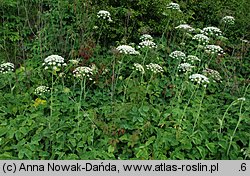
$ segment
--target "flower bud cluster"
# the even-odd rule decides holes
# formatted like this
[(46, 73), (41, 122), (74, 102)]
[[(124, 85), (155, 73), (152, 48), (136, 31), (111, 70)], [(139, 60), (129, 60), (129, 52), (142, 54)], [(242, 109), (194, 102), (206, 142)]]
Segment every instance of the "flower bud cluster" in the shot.
[(104, 19), (105, 20), (109, 20), (107, 21), (112, 22), (110, 12), (104, 10), (101, 10), (97, 13), (97, 17), (100, 18)]
[(195, 29), (190, 26), (191, 25), (186, 24), (182, 24), (176, 27), (175, 28), (175, 29), (179, 29), (184, 31), (187, 32), (193, 32)]
[(209, 79), (205, 76), (201, 74), (191, 74), (193, 75), (189, 76), (189, 78), (191, 81), (196, 83), (200, 85), (202, 84), (205, 88), (209, 82)]
[(40, 86), (36, 88), (34, 92), (37, 96), (38, 95), (42, 96), (44, 93), (49, 92), (49, 87), (45, 86)]
[(193, 36), (193, 40), (195, 40), (199, 42), (199, 44), (201, 44), (205, 45), (209, 43), (209, 39), (206, 35), (202, 34), (195, 34), (197, 35)]
[(124, 54), (137, 55), (140, 53), (137, 51), (132, 47), (128, 45), (121, 45), (116, 48), (117, 49), (119, 53)]
[(56, 70), (61, 67), (64, 66), (68, 65), (65, 63), (64, 62), (64, 58), (58, 55), (51, 55), (46, 58), (44, 60), (43, 66), (45, 66), (45, 70), (50, 69)]
[(81, 67), (77, 67), (73, 72), (74, 77), (82, 79), (85, 77), (86, 77), (90, 80), (92, 80), (91, 76), (93, 75), (93, 68), (83, 66)]
[(5, 63), (4, 63), (0, 65), (0, 73), (5, 74), (11, 72), (15, 71), (14, 70), (14, 64), (9, 62)]
[(137, 71), (141, 72), (143, 75), (145, 72), (145, 71), (142, 65), (138, 63), (134, 63), (134, 69)]
[(235, 22), (235, 18), (231, 16), (226, 16), (222, 18), (222, 23), (233, 25)]
[(178, 59), (185, 60), (186, 57), (185, 53), (184, 53), (180, 51), (175, 51), (171, 53), (170, 53), (169, 57), (174, 58), (172, 59), (177, 59), (180, 60)]
[(221, 82), (222, 78), (220, 75), (221, 74), (217, 71), (212, 69), (207, 68), (203, 70), (203, 74), (208, 77), (210, 77), (214, 82), (218, 81), (216, 82)]
[(163, 72), (163, 69), (160, 65), (151, 63), (148, 65), (146, 65), (146, 68), (154, 73), (158, 73)]
[(224, 52), (222, 48), (220, 46), (216, 45), (208, 45), (206, 46), (205, 47), (205, 52), (209, 54), (216, 55), (220, 55), (224, 54)]
[(195, 66), (190, 65), (192, 64), (186, 63), (183, 63), (179, 64), (178, 68), (179, 72), (191, 72), (194, 67)]
[(220, 29), (216, 27), (205, 27), (207, 28), (203, 28), (202, 31), (203, 34), (209, 36), (217, 37), (222, 35), (222, 33)]

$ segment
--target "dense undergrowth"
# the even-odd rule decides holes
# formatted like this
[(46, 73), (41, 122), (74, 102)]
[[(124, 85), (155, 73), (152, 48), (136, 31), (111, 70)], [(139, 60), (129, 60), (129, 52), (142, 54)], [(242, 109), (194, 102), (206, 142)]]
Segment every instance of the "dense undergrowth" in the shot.
[(71, 0), (52, 1), (40, 0), (19, 1), (5, 0), (0, 2), (1, 21), (0, 36), (0, 159), (197, 159), (250, 159), (250, 55), (249, 51), (250, 43), (248, 3), (244, 0), (238, 1), (231, 0), (226, 2), (222, 1), (179, 1), (179, 6), (167, 0), (103, 1)]

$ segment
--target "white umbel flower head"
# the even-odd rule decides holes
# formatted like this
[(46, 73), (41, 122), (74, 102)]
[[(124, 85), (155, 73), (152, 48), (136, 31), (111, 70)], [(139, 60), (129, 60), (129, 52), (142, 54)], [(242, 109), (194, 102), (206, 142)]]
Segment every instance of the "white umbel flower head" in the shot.
[(174, 3), (172, 2), (168, 4), (167, 8), (169, 9), (181, 11), (180, 9), (180, 5), (178, 3)]
[(38, 95), (42, 96), (44, 93), (49, 92), (49, 87), (45, 86), (40, 86), (36, 88), (34, 92), (37, 96)]
[(80, 60), (78, 59), (73, 59), (68, 61), (73, 65), (78, 65)]
[(144, 75), (145, 71), (142, 65), (138, 63), (134, 63), (134, 69), (137, 71), (141, 72), (142, 75), (143, 73)]
[(140, 41), (138, 48), (156, 48), (157, 47), (155, 43), (152, 41), (146, 40), (141, 42)]
[(182, 24), (176, 27), (175, 28), (175, 29), (179, 29), (186, 32), (193, 32), (195, 29), (190, 26), (191, 25), (186, 24)]
[(140, 53), (137, 51), (132, 47), (128, 45), (121, 45), (116, 48), (119, 52), (119, 53), (124, 54), (137, 55)]
[(151, 63), (148, 65), (146, 65), (146, 68), (154, 73), (158, 73), (163, 72), (163, 69), (160, 65)]
[(191, 63), (198, 62), (202, 61), (196, 56), (192, 55), (188, 55), (184, 61), (190, 62)]
[(169, 57), (174, 58), (172, 59), (185, 60), (186, 56), (185, 53), (184, 53), (180, 51), (175, 51), (171, 53), (170, 53)]
[(194, 35), (192, 39), (197, 41), (200, 43), (198, 44), (203, 44), (204, 45), (208, 44), (209, 40), (209, 39), (206, 35), (202, 34), (196, 34), (195, 37)]
[(194, 67), (195, 66), (190, 65), (192, 64), (186, 63), (183, 63), (179, 64), (178, 68), (179, 72), (191, 72)]
[(83, 67), (77, 67), (73, 72), (74, 77), (81, 79), (85, 78), (86, 77), (90, 80), (92, 80), (91, 76), (93, 75), (93, 69), (89, 67), (81, 66)]
[(217, 71), (212, 69), (207, 68), (203, 70), (203, 74), (208, 77), (212, 79), (214, 83), (215, 82), (218, 81), (216, 82), (221, 82), (222, 78), (220, 75), (221, 74)]
[(5, 63), (4, 63), (0, 65), (0, 73), (5, 74), (11, 72), (15, 71), (14, 70), (14, 64), (9, 62)]
[(140, 38), (141, 41), (153, 41), (153, 37), (151, 35), (147, 34), (143, 34)]
[(48, 56), (46, 59), (45, 57), (43, 65), (47, 71), (47, 69), (50, 69), (57, 70), (57, 68), (59, 68), (63, 66), (65, 66), (68, 64), (64, 63), (64, 58), (58, 55), (52, 55)]
[(216, 55), (220, 55), (224, 54), (223, 50), (220, 46), (216, 45), (209, 45), (205, 46), (205, 52), (209, 54)]
[(224, 17), (223, 17), (221, 21), (223, 22), (221, 23), (230, 24), (228, 25), (233, 25), (235, 22), (235, 18), (232, 16), (226, 16)]
[(210, 36), (217, 37), (222, 35), (222, 33), (220, 29), (216, 27), (206, 27), (202, 29), (202, 33), (205, 35)]
[(108, 21), (111, 22), (112, 22), (110, 12), (104, 10), (100, 10), (97, 14), (97, 17)]
[(205, 88), (209, 82), (209, 79), (205, 76), (201, 74), (191, 74), (193, 75), (189, 76), (189, 78), (192, 82), (196, 82), (195, 83), (204, 85)]

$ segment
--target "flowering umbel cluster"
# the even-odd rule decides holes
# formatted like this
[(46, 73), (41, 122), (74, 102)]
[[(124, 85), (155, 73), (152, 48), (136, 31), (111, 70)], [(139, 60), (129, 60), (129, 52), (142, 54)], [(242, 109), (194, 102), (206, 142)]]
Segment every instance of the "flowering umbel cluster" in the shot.
[(45, 86), (40, 86), (36, 88), (34, 92), (37, 96), (38, 95), (42, 96), (44, 93), (49, 92), (49, 87)]
[(61, 67), (64, 66), (68, 65), (65, 63), (64, 62), (64, 58), (58, 55), (51, 55), (46, 58), (44, 60), (43, 66), (45, 66), (45, 70), (50, 69), (56, 70)]
[(182, 24), (176, 27), (175, 28), (175, 29), (179, 29), (186, 32), (193, 32), (195, 29), (190, 26), (191, 25), (186, 24)]
[(152, 36), (148, 34), (145, 34), (143, 35), (139, 38), (143, 41), (141, 43), (140, 41), (138, 48), (156, 48), (157, 47), (155, 43), (153, 41), (153, 37)]
[(220, 55), (224, 54), (223, 50), (220, 46), (216, 45), (206, 45), (205, 48), (205, 52), (209, 54), (216, 55)]
[(206, 35), (202, 34), (196, 34), (195, 37), (194, 35), (192, 39), (197, 41), (200, 43), (198, 44), (202, 44), (205, 45), (209, 43), (209, 39)]
[(189, 79), (193, 82), (198, 83), (196, 84), (203, 85), (205, 88), (209, 82), (209, 79), (205, 76), (201, 74), (191, 74), (193, 75), (189, 76)]
[(140, 42), (138, 48), (156, 48), (156, 45), (153, 41), (148, 40)]
[(86, 77), (87, 78), (90, 80), (92, 80), (91, 76), (93, 75), (93, 68), (83, 66), (81, 67), (77, 67), (73, 72), (74, 77), (82, 79)]
[(222, 78), (220, 75), (221, 74), (217, 71), (212, 69), (207, 68), (203, 70), (203, 74), (208, 77), (210, 78), (215, 82), (221, 82)]
[(172, 2), (168, 4), (167, 8), (170, 9), (174, 10), (181, 11), (180, 9), (180, 5), (178, 3), (174, 3)]
[(140, 38), (141, 41), (153, 41), (153, 37), (151, 35), (147, 34), (143, 34)]
[(137, 51), (132, 47), (128, 45), (121, 45), (116, 48), (117, 49), (119, 53), (124, 54), (137, 55), (140, 53)]
[(134, 63), (134, 69), (137, 71), (141, 72), (142, 75), (143, 73), (144, 75), (145, 71), (142, 65), (138, 63)]
[(202, 33), (208, 36), (218, 37), (218, 36), (222, 35), (222, 33), (220, 29), (216, 27), (206, 27), (202, 29)]
[(228, 25), (233, 25), (235, 22), (235, 18), (231, 16), (226, 16), (224, 17), (223, 17), (221, 21), (223, 22), (221, 23), (230, 24)]
[(172, 59), (185, 60), (186, 56), (185, 53), (184, 53), (180, 51), (175, 51), (171, 53), (170, 53), (169, 57), (174, 58)]
[(163, 72), (163, 69), (160, 65), (151, 63), (148, 65), (146, 65), (146, 68), (154, 73), (158, 73)]
[(192, 55), (188, 55), (185, 59), (184, 61), (186, 61), (192, 63), (197, 62), (195, 61), (199, 62), (202, 61), (196, 56)]
[(69, 63), (73, 65), (78, 65), (80, 61), (80, 59), (71, 59), (73, 60), (69, 60)]
[(14, 70), (14, 64), (9, 62), (5, 63), (4, 63), (0, 65), (0, 73), (5, 74), (11, 72), (15, 71)]
[(185, 72), (183, 73), (190, 72), (191, 72), (194, 67), (195, 66), (190, 65), (192, 64), (186, 63), (182, 63), (180, 64), (179, 64), (178, 68), (179, 72)]
[(100, 18), (101, 18), (110, 22), (112, 22), (110, 12), (104, 10), (101, 10), (97, 13), (97, 17)]

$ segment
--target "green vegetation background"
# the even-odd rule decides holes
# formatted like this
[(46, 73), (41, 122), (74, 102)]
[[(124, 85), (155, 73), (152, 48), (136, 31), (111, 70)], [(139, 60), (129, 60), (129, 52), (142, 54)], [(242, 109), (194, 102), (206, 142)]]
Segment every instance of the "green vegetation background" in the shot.
[[(197, 0), (175, 1), (181, 5), (182, 13), (170, 14), (166, 8), (170, 1), (166, 0), (20, 0), (0, 0), (0, 63), (11, 62), (15, 64), (16, 70), (12, 77), (0, 77), (0, 159), (250, 159), (250, 129), (249, 90), (250, 60), (249, 45), (243, 46), (241, 38), (250, 41), (250, 4), (248, 0)], [(117, 85), (116, 101), (110, 102), (110, 91), (111, 77), (96, 78), (97, 84), (88, 83), (88, 93), (86, 101), (82, 103), (82, 117), (76, 116), (80, 88), (76, 85), (74, 93), (67, 88), (73, 85), (72, 81), (59, 82), (55, 87), (54, 104), (54, 115), (50, 117), (49, 112), (50, 106), (39, 101), (33, 92), (37, 86), (51, 83), (51, 77), (45, 74), (41, 65), (45, 57), (55, 54), (63, 56), (65, 60), (81, 58), (83, 66), (94, 63), (102, 70), (112, 65), (113, 49), (121, 44), (138, 43), (141, 35), (148, 32), (159, 41), (164, 31), (167, 45), (163, 45), (156, 53), (151, 53), (154, 62), (159, 58), (166, 59), (173, 50), (179, 49), (179, 38), (174, 29), (180, 22), (185, 22), (197, 28), (220, 25), (221, 18), (228, 15), (234, 16), (236, 20), (234, 25), (227, 28), (226, 34), (228, 41), (220, 43), (228, 54), (221, 63), (213, 63), (214, 68), (221, 72), (225, 80), (222, 84), (211, 88), (207, 92), (201, 104), (202, 91), (198, 92), (185, 111), (186, 120), (180, 125), (175, 121), (183, 114), (184, 108), (193, 92), (193, 88), (187, 88), (177, 102), (174, 97), (182, 89), (180, 80), (173, 81), (175, 76), (168, 71), (165, 76), (153, 80), (150, 84), (151, 93), (147, 94), (148, 88), (146, 84), (136, 85), (136, 79), (132, 84), (127, 78), (129, 74), (124, 69), (121, 83)], [(95, 15), (99, 10), (109, 10), (113, 21), (110, 25), (100, 23)], [(128, 100), (122, 104), (124, 83), (128, 86)], [(197, 128), (193, 128), (197, 114), (201, 115)], [(243, 96), (247, 99), (245, 103), (234, 101)], [(219, 132), (221, 119), (225, 117), (222, 132)], [(138, 103), (146, 99), (145, 103)], [(197, 109), (202, 104), (202, 108)]]

